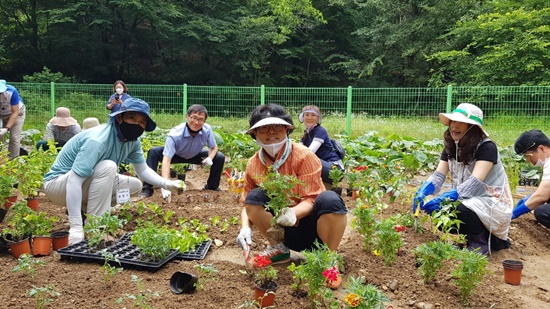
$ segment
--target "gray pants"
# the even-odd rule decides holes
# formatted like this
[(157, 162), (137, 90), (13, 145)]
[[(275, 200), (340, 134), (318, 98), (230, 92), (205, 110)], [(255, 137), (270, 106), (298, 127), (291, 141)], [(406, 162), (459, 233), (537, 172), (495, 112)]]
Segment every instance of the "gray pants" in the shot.
[[(10, 137), (9, 140), (9, 147), (8, 145), (9, 156), (8, 156), (10, 160), (20, 155), (20, 151), (21, 145), (20, 141), (21, 139), (21, 134), (26, 116), (25, 107), (24, 107), (19, 110), (19, 114), (15, 123), (11, 128), (9, 132)], [(8, 122), (11, 115), (2, 115), (3, 128)]]
[[(129, 176), (122, 175), (117, 173), (117, 166), (113, 161), (105, 160), (96, 164), (92, 176), (85, 180), (82, 187), (82, 204), (79, 209), (71, 209), (74, 214), (80, 210), (87, 214), (99, 216), (110, 210), (111, 206), (116, 205), (116, 193), (119, 188), (129, 188), (130, 196), (136, 196), (141, 192), (142, 182), (138, 178)], [(58, 205), (70, 207), (72, 205), (66, 205), (67, 184), (68, 174), (64, 174), (44, 184), (44, 191), (51, 202)], [(77, 205), (72, 207), (79, 207)]]

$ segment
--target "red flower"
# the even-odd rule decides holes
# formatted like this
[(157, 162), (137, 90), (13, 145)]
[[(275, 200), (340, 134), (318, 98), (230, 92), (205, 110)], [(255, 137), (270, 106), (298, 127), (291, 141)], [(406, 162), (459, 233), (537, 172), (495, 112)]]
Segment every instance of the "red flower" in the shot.
[(254, 258), (255, 261), (258, 268), (262, 268), (271, 265), (272, 262), (271, 261), (267, 256), (261, 255), (256, 255)]
[(361, 171), (369, 169), (368, 168), (368, 166), (360, 166), (355, 170), (357, 171)]
[(398, 232), (402, 232), (405, 231), (405, 226), (403, 225), (394, 225), (394, 229)]
[(322, 272), (322, 274), (329, 282), (333, 282), (338, 280), (338, 276), (340, 273), (337, 266), (332, 266), (334, 267), (329, 268)]

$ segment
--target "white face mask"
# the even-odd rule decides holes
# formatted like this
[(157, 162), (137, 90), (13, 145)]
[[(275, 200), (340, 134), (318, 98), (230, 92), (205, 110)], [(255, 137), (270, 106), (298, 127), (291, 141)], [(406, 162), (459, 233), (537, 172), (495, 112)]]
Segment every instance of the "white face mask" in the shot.
[[(536, 164), (535, 165), (536, 167), (540, 167), (540, 168), (544, 167), (545, 161), (546, 163), (547, 158), (545, 158), (543, 162), (540, 158), (540, 154), (539, 153), (539, 158)], [(544, 152), (543, 155), (545, 155)]]
[(116, 88), (116, 93), (120, 95), (123, 93), (124, 89), (122, 88)]
[(277, 154), (282, 148), (286, 142), (286, 139), (284, 139), (284, 140), (278, 143), (270, 144), (264, 144), (258, 140), (256, 140), (256, 143), (264, 149), (270, 156), (275, 157), (276, 157)]

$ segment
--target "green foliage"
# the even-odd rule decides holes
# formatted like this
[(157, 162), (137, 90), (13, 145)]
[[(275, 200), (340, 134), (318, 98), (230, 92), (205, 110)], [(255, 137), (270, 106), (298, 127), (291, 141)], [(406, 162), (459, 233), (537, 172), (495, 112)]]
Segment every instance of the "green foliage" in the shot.
[(267, 175), (263, 177), (259, 186), (266, 194), (270, 199), (266, 206), (266, 210), (270, 210), (273, 211), (273, 218), (271, 221), (272, 226), (276, 224), (276, 219), (280, 216), (282, 208), (290, 207), (295, 204), (294, 200), (300, 197), (291, 191), (298, 186), (304, 186), (303, 182), (297, 179), (296, 175), (284, 175), (271, 171), (271, 167), (268, 167)]
[(9, 175), (4, 174), (4, 172), (0, 171), (3, 174), (0, 174), (0, 208), (4, 208), (4, 203), (7, 199), (9, 197), (13, 195), (14, 186), (16, 182), (15, 178)]
[(329, 172), (329, 180), (330, 178), (332, 182), (332, 186), (337, 189), (340, 185), (340, 181), (341, 182), (344, 176), (344, 172), (337, 167), (334, 164)]
[(348, 285), (346, 289), (347, 295), (345, 301), (347, 304), (347, 308), (366, 309), (385, 309), (384, 303), (390, 300), (375, 286), (371, 284), (364, 284), (364, 278), (359, 277), (357, 278), (350, 276)]
[(143, 279), (135, 275), (131, 275), (131, 281), (135, 283), (137, 290), (137, 294), (127, 294), (119, 298), (115, 302), (115, 304), (121, 304), (125, 299), (129, 299), (133, 302), (134, 308), (141, 308), (152, 309), (154, 308), (150, 301), (154, 297), (160, 297), (160, 292), (154, 292), (150, 289), (146, 289), (143, 283)]
[(29, 276), (33, 281), (37, 271), (36, 266), (44, 266), (45, 264), (44, 262), (37, 259), (33, 259), (31, 255), (27, 254), (22, 254), (18, 259), (18, 265), (17, 265), (13, 268), (13, 272), (17, 272), (21, 271), (22, 272), (27, 276)]
[(366, 251), (370, 252), (373, 241), (373, 237), (376, 229), (376, 221), (375, 216), (378, 212), (376, 207), (370, 207), (366, 204), (360, 199), (358, 199), (356, 207), (352, 210), (354, 217), (352, 220), (351, 226), (363, 237), (363, 246)]
[(28, 207), (25, 201), (17, 201), (10, 207), (6, 216), (5, 220), (7, 224), (7, 227), (3, 229), (2, 233), (5, 238), (9, 234), (14, 241), (19, 241), (24, 239), (24, 237), (29, 236), (32, 232), (32, 227), (30, 223), (27, 219), (28, 216), (34, 214), (34, 211)]
[(194, 266), (199, 272), (199, 275), (197, 276), (198, 280), (195, 284), (196, 290), (199, 291), (203, 289), (207, 281), (212, 280), (210, 279), (215, 279), (215, 277), (219, 272), (215, 267), (213, 264), (208, 264), (206, 265), (202, 264), (198, 264)]
[(456, 267), (452, 273), (454, 278), (453, 283), (458, 286), (461, 299), (464, 305), (470, 305), (470, 298), (473, 293), (473, 291), (481, 282), (487, 271), (486, 267), (488, 263), (487, 257), (475, 251), (470, 251), (466, 249), (462, 249), (457, 253), (457, 258), (460, 262)]
[(59, 221), (59, 217), (54, 216), (50, 218), (46, 212), (34, 212), (27, 215), (25, 219), (29, 225), (30, 231), (33, 236), (49, 236), (53, 228), (53, 223)]
[(375, 250), (381, 254), (384, 260), (385, 265), (392, 265), (395, 261), (397, 257), (397, 253), (403, 244), (403, 241), (401, 237), (401, 234), (394, 229), (395, 221), (392, 219), (383, 219), (376, 227), (375, 238), (376, 236), (375, 245)]
[(432, 220), (434, 227), (434, 233), (438, 230), (441, 231), (440, 238), (441, 240), (449, 242), (465, 243), (465, 239), (464, 235), (458, 233), (460, 226), (463, 222), (458, 219), (458, 213), (457, 206), (461, 203), (458, 201), (453, 202), (447, 199), (440, 204), (441, 208), (439, 211), (434, 211), (431, 215)]
[(278, 271), (272, 266), (270, 265), (256, 270), (255, 277), (257, 281), (258, 279), (258, 284), (263, 287), (267, 287), (270, 281), (271, 282), (276, 282), (274, 281), (278, 279)]
[(88, 216), (86, 222), (84, 226), (84, 231), (90, 247), (96, 247), (109, 236), (116, 239), (118, 230), (122, 228), (126, 222), (124, 219), (119, 219), (117, 215), (111, 215), (109, 211), (100, 216), (94, 216), (92, 215)]
[(51, 72), (48, 67), (44, 66), (42, 72), (36, 72), (31, 75), (23, 75), (23, 81), (31, 83), (48, 83), (52, 82), (59, 83), (73, 83), (77, 80), (73, 77), (68, 77), (59, 72)]
[(118, 268), (114, 266), (111, 265), (112, 262), (117, 263), (120, 267), (120, 260), (114, 255), (106, 249), (104, 249), (100, 251), (101, 254), (104, 259), (104, 263), (100, 268), (103, 272), (103, 276), (105, 284), (106, 282), (107, 284), (109, 280), (115, 277), (117, 273), (123, 272), (123, 268)]
[(436, 241), (434, 242), (425, 243), (418, 246), (412, 250), (416, 257), (416, 263), (419, 265), (418, 270), (422, 277), (425, 283), (427, 283), (435, 279), (437, 275), (437, 271), (442, 268), (444, 262), (455, 255), (457, 249), (451, 243)]
[(30, 297), (36, 299), (37, 308), (42, 309), (46, 307), (50, 303), (54, 301), (53, 297), (59, 297), (61, 294), (55, 290), (55, 285), (51, 284), (44, 287), (37, 287), (33, 285), (31, 290), (26, 291)]
[(171, 235), (167, 228), (157, 226), (150, 222), (149, 222), (145, 224), (145, 227), (137, 228), (131, 237), (131, 243), (138, 246), (142, 256), (158, 261), (163, 260), (170, 252), (172, 250)]
[(299, 291), (307, 286), (308, 290), (308, 297), (312, 308), (327, 306), (334, 306), (336, 301), (331, 291), (325, 284), (328, 279), (322, 274), (328, 269), (336, 266), (338, 267), (343, 264), (343, 258), (336, 252), (329, 250), (327, 246), (316, 241), (315, 244), (316, 249), (309, 251), (302, 251), (305, 261), (298, 265), (292, 264), (287, 267), (293, 274), (294, 282), (292, 286), (293, 289)]

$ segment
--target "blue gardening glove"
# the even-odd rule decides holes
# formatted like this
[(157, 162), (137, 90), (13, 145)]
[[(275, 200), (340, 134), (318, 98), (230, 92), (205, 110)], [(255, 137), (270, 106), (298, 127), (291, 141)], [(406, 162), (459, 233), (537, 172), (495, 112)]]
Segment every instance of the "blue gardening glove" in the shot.
[(519, 200), (516, 206), (513, 210), (512, 217), (512, 219), (515, 219), (522, 215), (531, 211), (525, 204), (525, 200), (526, 201), (528, 197), (527, 197), (523, 199)]
[(529, 195), (519, 200), (517, 204), (515, 205), (518, 206), (519, 206), (521, 201), (522, 203), (523, 201), (523, 204), (529, 199), (532, 194), (529, 194)]
[(415, 213), (417, 205), (418, 205), (423, 209), (424, 204), (424, 200), (426, 196), (434, 193), (435, 188), (433, 183), (428, 181), (425, 181), (422, 186), (418, 189), (414, 198), (412, 208), (412, 212)]
[(436, 197), (421, 207), (421, 210), (425, 211), (427, 214), (431, 214), (434, 211), (439, 211), (441, 207), (441, 203), (448, 199), (451, 201), (456, 201), (458, 198), (458, 193), (456, 188), (451, 190), (447, 191)]

